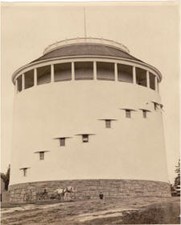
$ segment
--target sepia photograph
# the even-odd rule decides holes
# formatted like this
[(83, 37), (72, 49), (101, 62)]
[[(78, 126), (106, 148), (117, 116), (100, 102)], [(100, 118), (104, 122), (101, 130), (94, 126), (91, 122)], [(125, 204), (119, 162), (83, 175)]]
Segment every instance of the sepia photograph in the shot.
[(180, 57), (179, 22), (180, 0), (161, 1), (75, 2), (1, 2), (1, 190), (0, 194), (1, 204), (1, 225), (101, 225), (136, 224), (180, 224), (180, 170), (179, 89)]

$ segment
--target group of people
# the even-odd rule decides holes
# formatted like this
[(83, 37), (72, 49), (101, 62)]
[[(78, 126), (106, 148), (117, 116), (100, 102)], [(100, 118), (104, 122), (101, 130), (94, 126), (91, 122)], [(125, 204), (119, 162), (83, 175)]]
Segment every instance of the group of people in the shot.
[[(51, 200), (52, 199), (67, 200), (68, 199), (68, 195), (72, 193), (75, 193), (75, 189), (71, 186), (69, 186), (65, 188), (59, 188), (55, 190), (51, 196), (49, 196), (47, 190), (45, 189), (44, 188), (43, 192), (41, 192), (37, 193), (37, 200), (44, 200), (48, 198), (48, 196)], [(99, 199), (103, 200), (104, 199), (104, 195), (101, 191), (99, 194)]]

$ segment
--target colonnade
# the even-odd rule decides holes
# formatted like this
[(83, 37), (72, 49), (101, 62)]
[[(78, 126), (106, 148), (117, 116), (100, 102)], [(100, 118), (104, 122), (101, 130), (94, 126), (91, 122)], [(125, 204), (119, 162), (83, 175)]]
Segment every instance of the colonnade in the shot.
[[(114, 64), (114, 70), (113, 68), (114, 77), (113, 81), (117, 81), (121, 82), (119, 79), (118, 78), (119, 74), (118, 69), (118, 65), (121, 65), (128, 66), (132, 67), (132, 82), (130, 83), (136, 84), (150, 88), (156, 91), (158, 91), (158, 79), (156, 75), (151, 72), (149, 71), (151, 70), (141, 68), (142, 69), (144, 70), (146, 75), (145, 77), (146, 85), (140, 84), (138, 83), (139, 73), (136, 72), (136, 68), (140, 68), (141, 67), (133, 65), (125, 64), (125, 65), (121, 63), (98, 61), (92, 61), (88, 60), (90, 61), (86, 61), (66, 62), (71, 64), (71, 70), (70, 68), (71, 77), (70, 81), (78, 80), (75, 76), (76, 72), (75, 67), (75, 63), (84, 63), (89, 62), (93, 63), (93, 76), (91, 80), (101, 80), (100, 78), (98, 79), (97, 74), (98, 72), (97, 67), (97, 63), (101, 62), (105, 63)], [(34, 68), (31, 69), (23, 73), (16, 77), (15, 82), (16, 92), (19, 92), (25, 89), (27, 89), (25, 86), (25, 76), (26, 72), (32, 71), (33, 73), (33, 85), (29, 87), (31, 87), (39, 85), (37, 81), (38, 75), (38, 71), (37, 73), (38, 68), (40, 68), (45, 67), (41, 65), (41, 66)], [(50, 81), (44, 83), (51, 83), (55, 82), (55, 65), (58, 64), (62, 64), (60, 63), (53, 63), (45, 66), (50, 66)], [(152, 75), (152, 80), (154, 80), (152, 87), (151, 86), (150, 82), (150, 78)], [(20, 82), (18, 84), (18, 78)], [(122, 82), (126, 82), (127, 81), (122, 81)]]

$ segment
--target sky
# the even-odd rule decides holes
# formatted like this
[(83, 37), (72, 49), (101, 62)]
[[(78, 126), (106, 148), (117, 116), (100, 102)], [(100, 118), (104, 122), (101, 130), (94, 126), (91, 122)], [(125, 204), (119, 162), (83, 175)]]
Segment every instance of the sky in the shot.
[(14, 88), (11, 79), (12, 74), (15, 70), (41, 56), (45, 48), (49, 45), (55, 42), (70, 38), (83, 37), (85, 33), (84, 24), (84, 7), (86, 14), (86, 32), (88, 37), (94, 37), (110, 39), (121, 43), (127, 46), (132, 55), (154, 66), (162, 72), (163, 79), (160, 85), (160, 93), (164, 109), (163, 115), (165, 136), (165, 144), (167, 156), (168, 173), (170, 182), (173, 182), (175, 175), (175, 170), (179, 157), (179, 12), (178, 1), (158, 3), (122, 3), (118, 2), (112, 3), (45, 3), (3, 3), (2, 7), (1, 36), (1, 46), (2, 50), (1, 61), (1, 118), (2, 121), (1, 132), (2, 141), (1, 146), (1, 171), (6, 172), (10, 159), (12, 144), (13, 108)]

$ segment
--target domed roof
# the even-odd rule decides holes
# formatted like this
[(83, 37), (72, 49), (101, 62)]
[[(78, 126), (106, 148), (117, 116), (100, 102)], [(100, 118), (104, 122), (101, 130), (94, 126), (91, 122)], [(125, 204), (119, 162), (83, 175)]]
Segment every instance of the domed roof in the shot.
[(141, 62), (143, 62), (129, 54), (129, 50), (126, 47), (119, 43), (104, 39), (92, 38), (79, 38), (77, 39), (71, 39), (64, 41), (56, 43), (50, 46), (45, 50), (44, 55), (37, 59), (32, 62), (34, 62), (61, 57), (68, 57), (89, 56), (97, 56), (110, 57), (114, 57), (124, 59), (129, 59)]
[(41, 63), (45, 61), (61, 59), (67, 58), (81, 58), (86, 57), (91, 58), (89, 57), (96, 58), (114, 58), (127, 61), (132, 61), (136, 62), (141, 65), (146, 66), (150, 68), (155, 71), (156, 75), (157, 73), (161, 82), (162, 75), (155, 67), (140, 60), (130, 54), (128, 48), (122, 44), (114, 41), (101, 38), (96, 38), (82, 37), (84, 38), (65, 39), (67, 40), (60, 41), (50, 45), (46, 48), (42, 56), (31, 62), (25, 65), (14, 72), (12, 76), (12, 81), (15, 82), (14, 78), (15, 78), (17, 74), (21, 72), (24, 69), (35, 64), (37, 64)]

